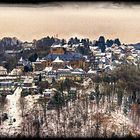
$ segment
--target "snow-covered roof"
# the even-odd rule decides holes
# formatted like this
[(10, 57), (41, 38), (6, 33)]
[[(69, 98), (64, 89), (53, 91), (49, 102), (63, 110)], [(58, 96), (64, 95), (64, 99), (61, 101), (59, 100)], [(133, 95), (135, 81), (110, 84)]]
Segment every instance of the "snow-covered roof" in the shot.
[(73, 44), (72, 47), (77, 47), (81, 44)]
[(65, 67), (71, 70), (74, 69), (70, 66), (68, 65)]
[(71, 72), (71, 74), (82, 74), (82, 72), (78, 71), (75, 71)]
[(92, 46), (94, 47), (90, 47), (93, 49), (95, 49), (93, 50), (100, 48), (97, 46)]
[(47, 60), (42, 59), (38, 60), (41, 62), (45, 61)]
[(21, 57), (19, 61), (19, 62), (23, 62), (24, 61), (22, 57)]
[(125, 56), (125, 54), (121, 53), (119, 57), (119, 59)]
[(84, 58), (87, 59), (88, 59), (88, 56), (87, 55), (83, 55)]
[(113, 57), (112, 56), (112, 53), (106, 53), (106, 57), (109, 58)]
[(61, 47), (68, 48), (68, 44), (66, 44)]
[(89, 58), (88, 60), (87, 58), (86, 62), (90, 62)]
[(70, 71), (70, 69), (59, 69), (56, 71)]
[(134, 57), (129, 55), (126, 59), (129, 60), (134, 60)]
[(125, 45), (121, 45), (120, 48), (125, 49), (127, 47)]
[(57, 48), (60, 47), (58, 48), (63, 47), (63, 46), (59, 44), (55, 45), (57, 44), (50, 46), (53, 48)]
[(33, 82), (33, 78), (31, 77), (26, 77), (26, 80), (25, 78), (24, 83), (32, 83)]
[(117, 49), (115, 50), (114, 51), (115, 54), (120, 54), (121, 52), (121, 50), (119, 49)]
[(83, 43), (79, 43), (80, 46), (84, 46)]
[(76, 68), (75, 71), (83, 72), (83, 69), (81, 68)]
[(56, 88), (52, 88), (52, 91), (57, 91), (57, 89)]
[(17, 79), (16, 75), (15, 77), (11, 76), (5, 76), (3, 77), (4, 76), (0, 77), (0, 80), (13, 80)]
[(48, 92), (52, 92), (52, 89), (46, 89), (43, 91)]
[(99, 51), (96, 55), (96, 57), (99, 56), (105, 56), (107, 54), (103, 53), (99, 53)]
[(21, 71), (23, 70), (14, 68), (9, 74), (10, 75), (19, 75), (23, 72)]
[(134, 53), (133, 53), (131, 54), (133, 57), (137, 57), (139, 55)]
[(47, 72), (52, 70), (52, 67), (44, 67), (46, 68), (42, 71), (47, 71)]
[(0, 71), (7, 71), (7, 69), (2, 66), (0, 66)]
[(36, 62), (40, 61), (39, 56), (36, 60)]
[(127, 48), (132, 49), (134, 49), (134, 46), (129, 46), (131, 45), (127, 46)]
[(35, 61), (37, 62), (32, 62), (32, 65), (38, 64), (42, 64), (41, 63), (40, 61)]
[(57, 56), (55, 60), (54, 59), (53, 63), (62, 63), (65, 62), (58, 57), (60, 56)]
[(7, 75), (7, 69), (2, 66), (0, 66), (0, 75)]
[(100, 61), (105, 63), (106, 62), (106, 58), (104, 57), (103, 56), (100, 60)]
[(91, 69), (86, 73), (91, 74), (96, 74), (96, 71)]
[(70, 90), (76, 90), (76, 87), (71, 87)]
[(105, 65), (104, 69), (109, 68), (111, 70), (114, 68), (110, 65)]

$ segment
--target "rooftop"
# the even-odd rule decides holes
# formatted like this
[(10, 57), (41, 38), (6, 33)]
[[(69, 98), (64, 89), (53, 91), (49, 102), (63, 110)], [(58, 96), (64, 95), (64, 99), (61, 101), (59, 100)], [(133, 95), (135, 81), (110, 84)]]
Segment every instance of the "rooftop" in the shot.
[(60, 56), (57, 56), (55, 60), (54, 59), (53, 63), (62, 63), (65, 62), (58, 57)]
[(50, 54), (45, 57), (46, 60), (52, 60), (52, 61), (56, 59), (58, 56), (59, 58), (60, 59), (64, 61), (68, 61), (75, 60), (84, 59), (82, 55), (83, 54), (77, 53), (67, 53), (63, 54)]

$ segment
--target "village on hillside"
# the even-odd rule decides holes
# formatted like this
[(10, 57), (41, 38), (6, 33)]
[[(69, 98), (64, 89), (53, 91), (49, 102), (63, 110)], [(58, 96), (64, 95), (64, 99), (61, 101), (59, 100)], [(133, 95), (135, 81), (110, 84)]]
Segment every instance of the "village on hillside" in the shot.
[(56, 42), (52, 43), (49, 47), (44, 48), (42, 47), (43, 52), (32, 43), (26, 42), (22, 44), (23, 46), (14, 47), (14, 49), (5, 50), (3, 54), (16, 58), (16, 63), (11, 59), (8, 60), (10, 64), (16, 64), (11, 69), (6, 65), (4, 65), (6, 60), (1, 62), (0, 71), (0, 137), (122, 137), (133, 136), (135, 137), (140, 136), (140, 94), (139, 80), (140, 72), (140, 50), (136, 49), (133, 45), (126, 45), (121, 43), (117, 40), (112, 42), (108, 39), (108, 44), (104, 42), (104, 37), (101, 36), (98, 42), (90, 43), (86, 44), (86, 41), (82, 41)]

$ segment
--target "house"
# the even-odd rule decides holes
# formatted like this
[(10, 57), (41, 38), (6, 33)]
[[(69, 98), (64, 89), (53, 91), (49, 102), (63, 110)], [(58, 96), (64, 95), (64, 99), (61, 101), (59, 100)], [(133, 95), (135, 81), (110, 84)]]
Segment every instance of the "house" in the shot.
[(77, 92), (77, 88), (75, 87), (71, 87), (69, 92), (72, 93), (76, 94), (75, 93)]
[(49, 73), (47, 72), (52, 71), (52, 67), (45, 67), (45, 69), (43, 70), (45, 73)]
[(59, 68), (63, 68), (65, 64), (65, 62), (59, 58), (59, 57), (58, 55), (54, 61), (52, 61), (52, 65), (53, 69), (57, 70)]
[(33, 70), (34, 71), (41, 71), (46, 67), (43, 67), (42, 62), (38, 61), (34, 62), (32, 62)]
[(0, 84), (0, 94), (2, 95), (6, 95), (13, 94), (15, 89), (14, 82), (12, 81), (1, 81)]
[(0, 81), (13, 81), (14, 82), (19, 81), (19, 77), (15, 76), (8, 75), (6, 76), (0, 76)]
[(52, 70), (48, 72), (47, 75), (49, 77), (54, 78), (52, 77), (56, 78), (57, 76), (56, 70)]
[(33, 85), (33, 78), (31, 77), (26, 77), (23, 83), (23, 87), (32, 87)]
[(65, 78), (70, 78), (72, 76), (71, 71), (70, 69), (58, 69), (57, 74), (57, 79), (62, 80), (67, 79)]
[(33, 71), (41, 71), (45, 69), (46, 65), (46, 61), (42, 59), (40, 59), (39, 56), (36, 60), (36, 62), (32, 62)]
[(11, 76), (18, 76), (22, 75), (22, 70), (20, 69), (15, 68), (8, 74)]
[(104, 68), (104, 72), (108, 73), (109, 72), (113, 70), (113, 67), (110, 65), (106, 65)]
[(76, 98), (77, 96), (77, 88), (75, 87), (71, 87), (69, 92), (68, 95), (68, 96), (72, 98)]
[(26, 61), (21, 57), (19, 60), (16, 68), (19, 69), (21, 69), (23, 72)]
[(84, 78), (84, 73), (79, 71), (72, 71), (71, 74), (71, 79), (75, 81), (79, 81), (82, 80), (83, 76)]
[(23, 42), (22, 45), (23, 49), (26, 50), (30, 50), (34, 49), (34, 44), (31, 42)]
[(6, 54), (16, 56), (14, 55), (19, 54), (24, 50), (21, 49), (19, 50), (6, 50), (5, 52)]
[(87, 73), (88, 76), (89, 74), (89, 76), (97, 73), (97, 71), (95, 70), (90, 69)]
[(51, 46), (51, 47), (49, 55), (48, 54), (45, 58), (46, 62), (46, 66), (48, 67), (53, 65), (54, 67), (54, 69), (62, 68), (62, 64), (64, 66), (69, 65), (73, 67), (74, 68), (80, 68), (85, 67), (85, 58), (79, 53), (71, 52), (66, 50), (66, 47), (64, 47), (60, 45), (55, 45)]
[(128, 55), (130, 56), (127, 56), (126, 60), (130, 62), (134, 62), (135, 60), (135, 59), (132, 55)]
[(50, 98), (54, 96), (54, 91), (51, 89), (45, 89), (43, 92), (43, 97), (50, 99)]
[(24, 95), (28, 94), (26, 95), (31, 94), (33, 93), (34, 94), (39, 93), (39, 89), (35, 84), (34, 78), (32, 77), (28, 77), (30, 76), (26, 77), (25, 78), (22, 85), (23, 93)]
[(2, 66), (0, 66), (0, 75), (2, 76), (7, 75), (7, 69)]
[(95, 54), (95, 57), (98, 58), (104, 57), (106, 54), (107, 53), (100, 53), (102, 52)]

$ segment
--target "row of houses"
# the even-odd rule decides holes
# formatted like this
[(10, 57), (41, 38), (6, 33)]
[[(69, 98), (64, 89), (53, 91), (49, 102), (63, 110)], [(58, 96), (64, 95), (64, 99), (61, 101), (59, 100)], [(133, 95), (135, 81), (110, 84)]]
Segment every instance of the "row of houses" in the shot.
[[(133, 65), (137, 65), (140, 59), (140, 51), (135, 49), (133, 46), (128, 46), (122, 45), (118, 46), (114, 43), (111, 47), (107, 47), (104, 53), (102, 53), (98, 46), (89, 46), (90, 50), (91, 50), (91, 54), (87, 55), (83, 55), (79, 53), (75, 52), (75, 50), (78, 45), (75, 45), (74, 48), (70, 49), (69, 48), (67, 44), (63, 46), (61, 45), (52, 45), (50, 49), (50, 52), (46, 57), (42, 58), (37, 58), (36, 62), (30, 62), (26, 60), (25, 60), (21, 57), (16, 67), (9, 73), (7, 73), (7, 71), (4, 67), (0, 66), (0, 85), (1, 91), (4, 91), (10, 89), (14, 90), (13, 86), (14, 87), (18, 86), (22, 86), (24, 90), (22, 91), (30, 90), (34, 92), (35, 90), (37, 91), (39, 87), (38, 88), (36, 82), (37, 84), (39, 77), (40, 74), (42, 78), (42, 80), (47, 81), (51, 84), (53, 79), (54, 79), (59, 81), (64, 80), (67, 78), (75, 81), (79, 81), (85, 78), (85, 77), (89, 77), (96, 74), (104, 72), (109, 72), (116, 68), (119, 65), (128, 63)], [(30, 66), (30, 64), (33, 68), (33, 72), (27, 72), (25, 75), (24, 68), (26, 66)]]

